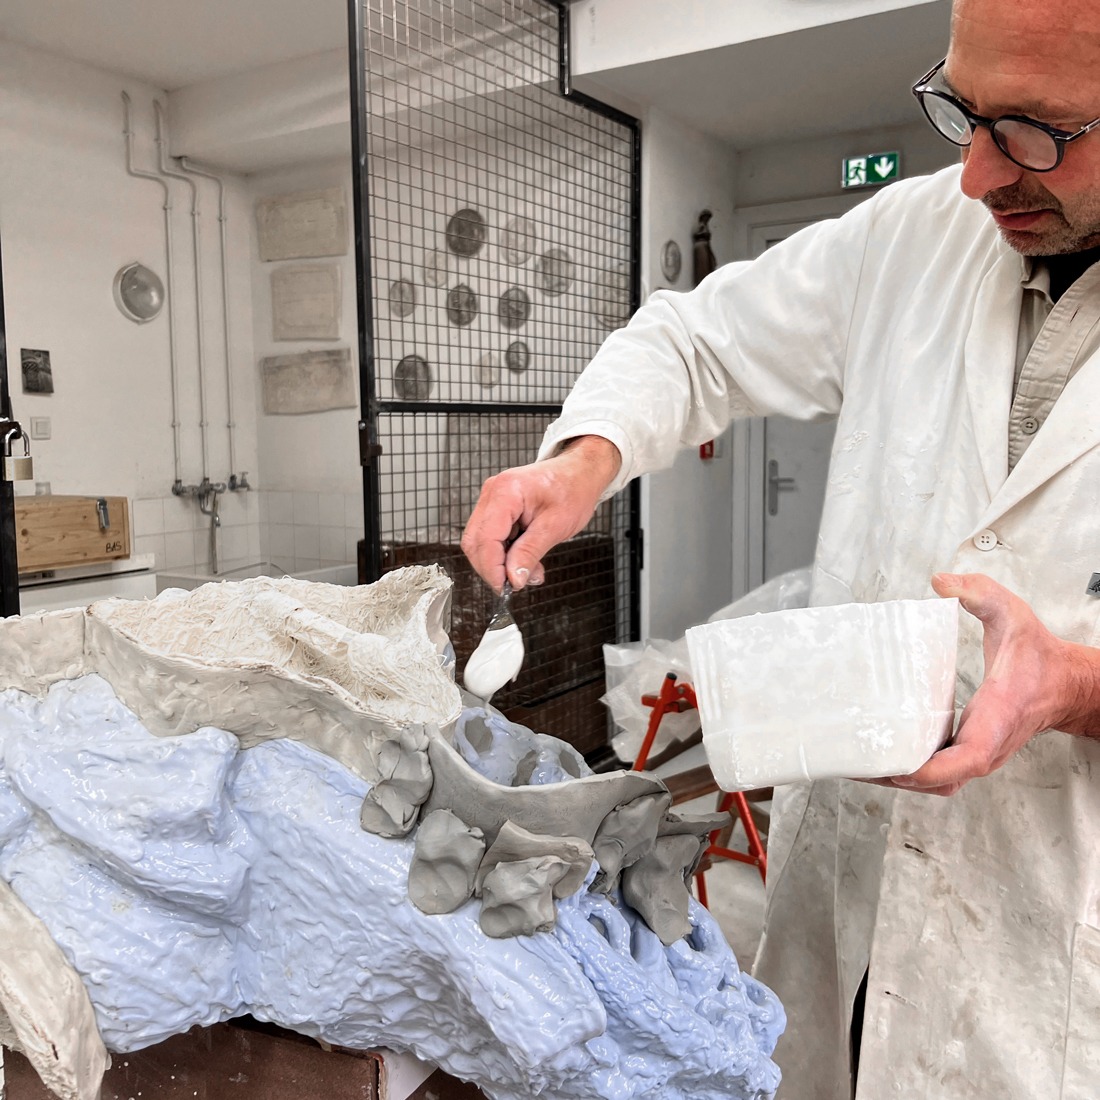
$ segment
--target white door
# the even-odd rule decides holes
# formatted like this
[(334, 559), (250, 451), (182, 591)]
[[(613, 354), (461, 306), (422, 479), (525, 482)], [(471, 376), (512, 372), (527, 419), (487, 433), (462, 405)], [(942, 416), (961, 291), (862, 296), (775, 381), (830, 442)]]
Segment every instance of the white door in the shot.
[[(735, 473), (734, 511), (735, 515), (734, 597), (786, 571), (813, 563), (835, 428), (835, 418), (811, 422), (771, 417), (735, 425), (734, 451)], [(817, 220), (838, 215), (855, 202), (846, 195), (835, 200), (790, 203), (741, 212), (743, 258), (757, 258), (764, 250)]]
[(830, 457), (836, 422), (834, 418), (813, 422), (798, 421), (783, 417), (770, 417), (764, 419), (765, 471), (763, 530), (763, 580), (812, 563), (822, 511)]

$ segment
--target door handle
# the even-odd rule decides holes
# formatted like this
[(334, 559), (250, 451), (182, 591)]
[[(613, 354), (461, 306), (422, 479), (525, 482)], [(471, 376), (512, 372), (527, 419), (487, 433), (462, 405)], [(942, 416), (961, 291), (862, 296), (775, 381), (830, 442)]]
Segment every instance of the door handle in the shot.
[(796, 486), (796, 479), (792, 477), (782, 477), (779, 473), (779, 464), (777, 460), (773, 459), (768, 461), (767, 474), (767, 510), (769, 515), (774, 516), (778, 514), (779, 494), (781, 490), (793, 490)]

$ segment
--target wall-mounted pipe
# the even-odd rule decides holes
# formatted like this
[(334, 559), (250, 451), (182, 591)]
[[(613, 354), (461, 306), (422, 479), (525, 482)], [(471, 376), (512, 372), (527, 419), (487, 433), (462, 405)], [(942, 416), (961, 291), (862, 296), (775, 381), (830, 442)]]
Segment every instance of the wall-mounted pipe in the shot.
[(130, 176), (154, 181), (163, 189), (164, 197), (163, 205), (166, 261), (166, 311), (169, 335), (169, 357), (171, 396), (171, 421), (173, 441), (174, 473), (173, 491), (182, 485), (181, 472), (181, 452), (179, 408), (179, 390), (173, 292), (172, 286), (173, 252), (171, 219), (172, 211), (171, 193), (168, 185), (159, 174), (135, 168), (133, 162), (133, 142), (131, 100), (127, 92), (121, 91), (125, 118), (124, 131), (127, 171)]
[(200, 412), (200, 428), (202, 463), (202, 483), (207, 485), (209, 469), (208, 418), (205, 371), (203, 302), (199, 196), (197, 186), (191, 177), (170, 167), (166, 150), (167, 135), (162, 106), (159, 100), (154, 100), (159, 171), (164, 176), (184, 181), (190, 188), (192, 199), (191, 213), (194, 260), (194, 280), (196, 303), (197, 343), (197, 366)]
[(209, 170), (193, 164), (187, 156), (181, 156), (178, 160), (183, 171), (215, 181), (218, 188), (218, 218), (220, 229), (220, 248), (222, 291), (225, 376), (229, 462), (228, 488), (232, 491), (250, 489), (245, 473), (238, 475), (235, 451), (235, 428), (231, 348), (229, 290), (227, 234), (227, 219), (224, 182), (222, 178)]

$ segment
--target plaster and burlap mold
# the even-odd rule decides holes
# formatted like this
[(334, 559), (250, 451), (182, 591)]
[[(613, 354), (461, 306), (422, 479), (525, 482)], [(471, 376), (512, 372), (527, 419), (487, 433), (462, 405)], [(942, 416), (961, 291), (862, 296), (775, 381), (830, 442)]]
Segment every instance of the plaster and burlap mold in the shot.
[[(98, 1100), (100, 1080), (108, 1065), (108, 1054), (97, 1028), (93, 1006), (77, 972), (71, 967), (46, 927), (6, 882), (0, 882), (0, 932), (7, 947), (0, 952), (0, 1044), (23, 1051), (36, 1069), (44, 1085), (64, 1100)], [(3, 799), (6, 809), (10, 809), (11, 799)]]
[(85, 649), (92, 666), (156, 734), (184, 733), (207, 724), (229, 729), (246, 749), (269, 737), (293, 737), (335, 758), (369, 781), (377, 781), (377, 753), (398, 728), (415, 722), (444, 724), (457, 718), (461, 708), (459, 691), (444, 666), (451, 581), (435, 566), (396, 570), (369, 587), (346, 587), (284, 578), (210, 583), (189, 592), (170, 589), (151, 601), (107, 600), (91, 605), (87, 617)]
[(359, 589), (264, 579), (163, 594), (150, 602), (106, 601), (88, 609), (0, 621), (0, 1039), (23, 1050), (55, 1096), (70, 1100), (95, 1098), (109, 1051), (123, 1053), (247, 1012), (334, 1044), (407, 1050), (477, 1084), (490, 1098), (760, 1100), (773, 1094), (779, 1073), (770, 1056), (785, 1021), (775, 995), (742, 973), (710, 915), (687, 895), (685, 883), (715, 820), (677, 818), (659, 781), (633, 772), (594, 776), (571, 746), (513, 725), (489, 708), (463, 709), (445, 632), (451, 584), (439, 569), (418, 566)]
[(734, 791), (833, 777), (868, 778), (910, 774), (922, 765), (949, 737), (953, 727), (958, 627), (958, 600), (925, 599), (791, 609), (708, 623), (688, 630), (687, 639), (708, 760), (722, 789)]

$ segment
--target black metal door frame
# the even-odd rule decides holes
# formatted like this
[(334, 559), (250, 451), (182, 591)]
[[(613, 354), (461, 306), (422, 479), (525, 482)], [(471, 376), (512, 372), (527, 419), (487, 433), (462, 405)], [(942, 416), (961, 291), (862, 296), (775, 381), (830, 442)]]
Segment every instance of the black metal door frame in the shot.
[[(0, 616), (4, 617), (18, 614), (20, 610), (18, 580), (15, 514), (14, 507), (14, 483), (0, 478)], [(0, 245), (0, 439), (11, 428), (14, 421), (11, 404), (8, 380), (6, 330), (4, 305), (2, 245)]]
[[(365, 76), (366, 72), (365, 30), (362, 0), (348, 0), (351, 129), (352, 133), (354, 232), (359, 329), (358, 340), (361, 413), (358, 429), (360, 457), (363, 472), (364, 535), (367, 581), (375, 581), (382, 575), (381, 484), (377, 459), (381, 453), (378, 428), (378, 415), (440, 411), (437, 402), (380, 401), (377, 396), (374, 347), (374, 315), (371, 289), (370, 198)], [(640, 305), (641, 184), (641, 129), (638, 119), (572, 88), (570, 68), (570, 17), (568, 0), (539, 0), (559, 14), (559, 95), (627, 128), (631, 136), (631, 234), (629, 267), (630, 313)], [(635, 480), (628, 488), (630, 557), (629, 572), (629, 627), (632, 640), (640, 637), (640, 580), (644, 553), (639, 484)], [(449, 402), (447, 412), (486, 413), (501, 412), (558, 414), (561, 405)]]

